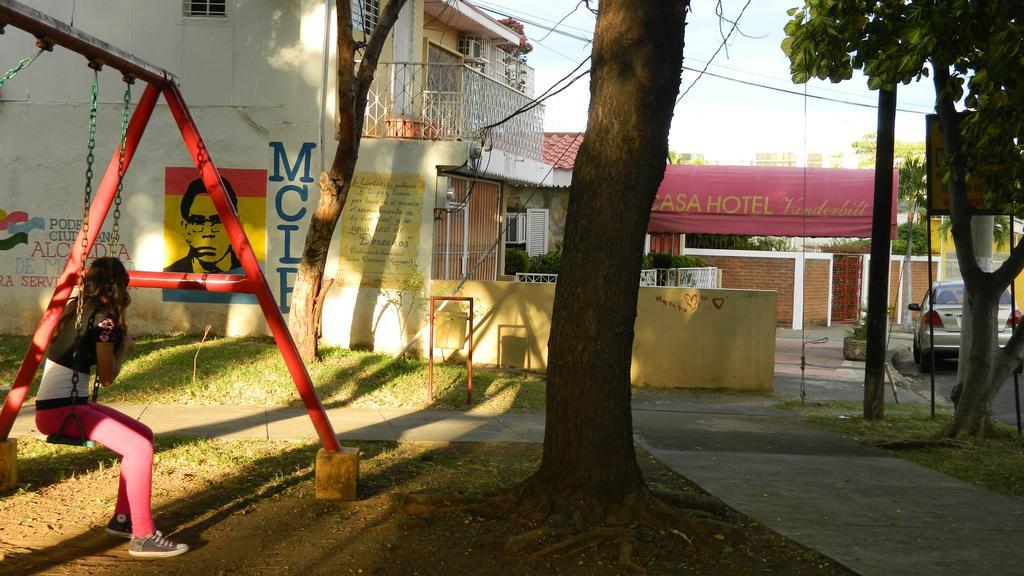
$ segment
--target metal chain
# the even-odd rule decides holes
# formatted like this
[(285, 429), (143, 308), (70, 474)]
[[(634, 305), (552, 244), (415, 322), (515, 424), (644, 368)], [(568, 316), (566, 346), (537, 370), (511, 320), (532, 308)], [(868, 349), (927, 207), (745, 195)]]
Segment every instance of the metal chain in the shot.
[(74, 403), (78, 396), (77, 384), (79, 380), (78, 369), (78, 352), (83, 321), (84, 303), (84, 276), (88, 245), (89, 217), (89, 210), (91, 202), (96, 127), (98, 103), (99, 83), (98, 70), (94, 70), (94, 77), (91, 89), (91, 102), (86, 162), (86, 173), (83, 204), (83, 218), (81, 230), (81, 260), (78, 273), (78, 286), (79, 290), (77, 298), (74, 347), (74, 360), (71, 395)]
[(12, 68), (5, 73), (3, 77), (0, 77), (0, 87), (4, 86), (4, 83), (14, 77), (17, 73), (31, 65), (34, 61), (43, 51), (43, 49), (41, 49), (34, 55), (23, 59)]
[(126, 139), (130, 113), (131, 91), (131, 83), (126, 81), (126, 88), (124, 93), (121, 130), (120, 147), (118, 161), (118, 180), (113, 213), (112, 232), (109, 244), (109, 255), (117, 257), (117, 249), (119, 242), (119, 220), (121, 213), (123, 182), (126, 170)]

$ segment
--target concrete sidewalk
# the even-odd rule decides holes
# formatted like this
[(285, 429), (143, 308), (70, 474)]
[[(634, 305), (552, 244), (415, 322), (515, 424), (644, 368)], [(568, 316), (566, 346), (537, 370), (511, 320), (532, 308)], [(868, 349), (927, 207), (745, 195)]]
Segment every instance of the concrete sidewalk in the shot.
[[(325, 410), (339, 440), (390, 441), (428, 441), (514, 443), (542, 443), (544, 431), (544, 415), (536, 413), (480, 413), (457, 411), (401, 409), (332, 408)], [(113, 407), (139, 420), (161, 435), (207, 438), (278, 440), (317, 440), (317, 435), (304, 408), (225, 406), (108, 404)], [(39, 435), (34, 426), (34, 408), (26, 405), (17, 416), (11, 437)]]

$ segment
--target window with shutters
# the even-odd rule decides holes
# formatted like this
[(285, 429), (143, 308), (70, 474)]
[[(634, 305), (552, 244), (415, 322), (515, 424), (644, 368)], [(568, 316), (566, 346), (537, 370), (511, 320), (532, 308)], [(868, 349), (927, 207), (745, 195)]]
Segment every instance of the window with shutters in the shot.
[(546, 254), (548, 251), (548, 209), (527, 209), (526, 214), (526, 249), (529, 256), (537, 256)]
[(183, 5), (183, 14), (187, 17), (227, 17), (226, 8), (227, 0), (184, 0)]
[(527, 241), (526, 226), (527, 219), (526, 212), (518, 211), (506, 212), (506, 229), (505, 238), (506, 244), (515, 247), (525, 247)]

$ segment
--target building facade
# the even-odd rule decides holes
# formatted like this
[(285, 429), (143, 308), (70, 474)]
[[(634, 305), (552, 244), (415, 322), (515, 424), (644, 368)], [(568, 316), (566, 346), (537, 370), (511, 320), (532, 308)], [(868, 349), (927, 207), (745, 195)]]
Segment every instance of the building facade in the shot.
[[(408, 0), (387, 42), (370, 91), (354, 184), (328, 257), (327, 274), (334, 281), (324, 306), (323, 337), (331, 344), (401, 350), (422, 327), (421, 298), (453, 287), (443, 279), (496, 279), (502, 251), (486, 249), (502, 237), (504, 193), (510, 185), (542, 185), (552, 172), (542, 157), (543, 108), (513, 114), (532, 99), (532, 72), (516, 52), (520, 36), (467, 2)], [(214, 0), (196, 1), (119, 0), (72, 4), (58, 0), (34, 0), (23, 3), (174, 74), (213, 158), (237, 198), (237, 210), (282, 312), (286, 314), (310, 215), (317, 202), (319, 173), (331, 164), (336, 146), (335, 41), (337, 30), (333, 1)], [(73, 247), (82, 219), (91, 89), (95, 75), (81, 56), (55, 46), (0, 88), (0, 285), (9, 311), (0, 321), (3, 332), (32, 332)], [(201, 264), (196, 256), (214, 250), (196, 238), (217, 228), (184, 199), (197, 173), (165, 104), (159, 104), (126, 176), (118, 224), (120, 243), (112, 243), (111, 217), (90, 256), (117, 255), (133, 270), (162, 270)], [(259, 307), (244, 298), (155, 290), (135, 290), (130, 320), (136, 331), (201, 331), (208, 325), (224, 335), (260, 334), (266, 330)], [(95, 158), (96, 183), (118, 145), (125, 86), (116, 70), (99, 70)], [(33, 36), (9, 26), (0, 40), (5, 69), (37, 51)], [(353, 1), (353, 27), (359, 35), (376, 27), (382, 4), (379, 0)], [(211, 271), (229, 271), (231, 259), (224, 256)], [(130, 99), (137, 102), (143, 87), (135, 85)]]

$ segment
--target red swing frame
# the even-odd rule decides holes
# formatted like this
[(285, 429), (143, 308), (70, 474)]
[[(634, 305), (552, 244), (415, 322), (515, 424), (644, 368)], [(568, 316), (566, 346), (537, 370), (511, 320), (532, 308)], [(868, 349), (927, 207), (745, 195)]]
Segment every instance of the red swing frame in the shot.
[[(127, 171), (160, 95), (163, 95), (226, 230), (232, 246), (242, 265), (244, 275), (177, 273), (142, 271), (129, 271), (130, 286), (136, 288), (180, 289), (253, 294), (257, 300), (324, 449), (333, 452), (340, 452), (340, 446), (308, 373), (266, 281), (263, 272), (223, 186), (222, 179), (187, 107), (173, 75), (13, 0), (0, 0), (0, 32), (5, 25), (12, 25), (36, 36), (38, 46), (49, 50), (56, 44), (84, 55), (92, 67), (107, 65), (119, 70), (129, 82), (139, 78), (148, 84), (129, 122), (124, 147), (124, 171)], [(77, 281), (83, 254), (91, 251), (117, 193), (120, 147), (115, 152), (89, 208), (89, 223), (84, 250), (72, 250), (0, 413), (0, 441), (7, 440), (30, 385), (52, 336), (59, 317)], [(84, 232), (80, 228), (74, 246), (82, 246)]]

